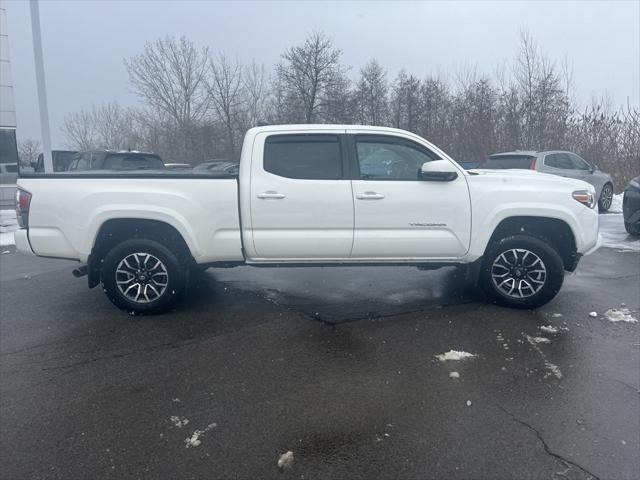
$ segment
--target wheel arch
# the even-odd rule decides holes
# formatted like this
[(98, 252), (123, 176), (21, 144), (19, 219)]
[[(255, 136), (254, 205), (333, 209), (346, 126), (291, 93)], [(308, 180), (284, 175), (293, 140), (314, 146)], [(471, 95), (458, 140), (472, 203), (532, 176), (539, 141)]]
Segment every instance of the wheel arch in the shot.
[(100, 283), (100, 276), (101, 264), (108, 252), (114, 247), (123, 241), (136, 238), (147, 238), (158, 242), (173, 251), (182, 263), (189, 265), (196, 263), (188, 245), (183, 236), (175, 227), (164, 221), (138, 218), (118, 218), (107, 220), (101, 225), (96, 234), (91, 252), (88, 258), (88, 282), (90, 289)]
[(564, 269), (568, 271), (574, 271), (577, 265), (578, 256), (575, 236), (569, 224), (563, 220), (555, 218), (532, 216), (512, 216), (504, 219), (496, 226), (485, 248), (485, 254), (490, 247), (497, 241), (511, 235), (517, 235), (528, 234), (541, 239), (550, 244), (558, 253), (563, 261)]

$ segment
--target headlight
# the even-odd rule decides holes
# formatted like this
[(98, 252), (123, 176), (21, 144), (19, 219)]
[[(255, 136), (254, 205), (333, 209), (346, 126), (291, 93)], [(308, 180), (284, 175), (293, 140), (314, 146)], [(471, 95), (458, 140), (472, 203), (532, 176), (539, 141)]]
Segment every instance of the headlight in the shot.
[(575, 200), (581, 203), (591, 209), (595, 207), (595, 200), (593, 194), (585, 190), (578, 191), (573, 191), (572, 195)]

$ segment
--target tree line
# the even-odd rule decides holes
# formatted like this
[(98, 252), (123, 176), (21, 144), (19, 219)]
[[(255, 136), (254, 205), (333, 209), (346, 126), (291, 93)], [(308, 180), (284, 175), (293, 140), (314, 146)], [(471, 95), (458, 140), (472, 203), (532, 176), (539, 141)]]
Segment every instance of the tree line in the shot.
[(477, 161), (499, 151), (561, 149), (574, 151), (613, 175), (619, 190), (632, 177), (640, 173), (640, 110), (636, 107), (613, 108), (608, 98), (593, 99), (590, 105), (580, 107), (573, 98), (572, 73), (567, 61), (557, 62), (542, 53), (528, 32), (522, 31), (517, 57), (488, 75), (473, 68), (463, 69), (452, 75), (430, 75), (423, 79), (402, 69), (392, 80), (383, 65), (373, 58), (352, 79), (349, 68), (342, 63), (342, 52), (324, 32), (312, 32), (302, 44), (288, 48), (272, 70), (255, 61), (245, 64), (224, 54), (215, 54), (207, 47), (199, 48), (187, 38), (163, 37), (147, 44), (140, 53), (124, 60), (130, 85), (141, 101), (141, 106), (133, 108), (109, 102), (75, 112), (66, 117), (62, 129), (69, 147), (76, 149), (102, 148), (148, 150), (159, 153), (166, 162), (185, 162), (194, 165), (213, 158), (239, 159), (243, 135), (247, 129), (260, 124), (309, 123), (334, 123), (390, 126), (411, 131), (428, 139), (460, 161)]

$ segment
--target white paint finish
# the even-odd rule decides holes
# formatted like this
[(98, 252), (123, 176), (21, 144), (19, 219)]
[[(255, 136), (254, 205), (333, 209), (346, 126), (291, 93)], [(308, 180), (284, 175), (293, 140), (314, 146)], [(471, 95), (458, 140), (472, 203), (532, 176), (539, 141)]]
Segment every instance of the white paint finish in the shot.
[(469, 255), (477, 257), (482, 255), (493, 232), (502, 220), (515, 216), (533, 216), (551, 218), (562, 220), (568, 224), (574, 235), (578, 252), (584, 254), (598, 244), (598, 214), (596, 210), (587, 208), (572, 198), (571, 193), (576, 190), (587, 190), (594, 193), (594, 188), (586, 182), (524, 170), (474, 170), (477, 174), (467, 176), (473, 209), (473, 223), (471, 244)]
[[(242, 237), (247, 263), (294, 262), (380, 262), (425, 260), (470, 262), (482, 256), (494, 230), (502, 220), (512, 216), (535, 216), (564, 220), (574, 233), (579, 253), (586, 253), (598, 246), (598, 214), (571, 198), (572, 190), (594, 190), (585, 182), (527, 171), (500, 170), (465, 172), (437, 147), (411, 133), (389, 128), (321, 125), (255, 127), (247, 132), (242, 151), (239, 178), (240, 192), (235, 179), (154, 178), (150, 179), (114, 178), (58, 179), (54, 178), (20, 179), (19, 186), (33, 194), (29, 219), (31, 243), (36, 254), (60, 256), (86, 261), (101, 226), (109, 219), (130, 218), (158, 220), (173, 226), (183, 236), (196, 262), (242, 261), (240, 218), (242, 225)], [(420, 143), (433, 151), (459, 172), (458, 178), (451, 182), (339, 180), (301, 180), (284, 178), (265, 172), (262, 167), (264, 139), (271, 133), (342, 133), (346, 132), (394, 135)], [(257, 194), (267, 192), (282, 194), (283, 198), (258, 198)], [(358, 199), (359, 195), (379, 197), (374, 199)]]
[(196, 261), (203, 263), (218, 261), (242, 261), (237, 203), (237, 185), (235, 179), (112, 179), (108, 178), (66, 179), (43, 178), (39, 179), (19, 179), (20, 186), (33, 194), (29, 217), (29, 237), (35, 253), (39, 255), (56, 256), (86, 261), (101, 226), (110, 219), (126, 218), (158, 220), (173, 226), (183, 237)]
[[(353, 208), (351, 184), (350, 180), (306, 180), (286, 178), (265, 171), (263, 167), (264, 146), (266, 138), (272, 134), (282, 132), (266, 130), (256, 134), (252, 154), (250, 180), (250, 226), (254, 249), (251, 256), (257, 259), (276, 259), (280, 260), (307, 259), (348, 259), (351, 250), (353, 239)], [(344, 129), (317, 129), (309, 126), (303, 133), (344, 134)], [(243, 188), (246, 184), (246, 178), (242, 177)]]
[[(447, 155), (425, 140), (408, 132), (387, 129), (354, 127), (347, 129), (347, 133), (354, 134), (362, 133), (392, 136), (415, 142), (438, 155), (443, 159), (432, 162), (438, 171), (458, 172), (458, 177), (450, 182), (376, 180), (353, 180), (355, 213), (354, 243), (351, 256), (356, 259), (456, 259), (465, 255), (469, 247), (471, 231), (471, 209), (466, 177), (461, 169)], [(374, 195), (379, 196), (374, 200), (368, 200)], [(434, 170), (427, 164), (426, 170)]]

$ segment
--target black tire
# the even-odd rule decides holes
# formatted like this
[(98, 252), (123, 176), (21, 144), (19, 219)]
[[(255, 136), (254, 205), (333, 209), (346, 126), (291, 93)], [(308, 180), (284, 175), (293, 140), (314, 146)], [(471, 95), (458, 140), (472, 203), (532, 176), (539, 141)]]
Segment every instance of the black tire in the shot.
[[(171, 250), (161, 243), (145, 238), (136, 238), (119, 243), (107, 253), (102, 264), (101, 275), (102, 285), (107, 296), (114, 305), (130, 313), (141, 314), (154, 314), (163, 312), (170, 308), (182, 293), (185, 283), (185, 271), (177, 257)], [(132, 275), (131, 283), (125, 283)], [(155, 260), (159, 261), (161, 266), (156, 265)], [(139, 301), (131, 297), (137, 295)], [(139, 293), (144, 287), (144, 294)], [(167, 286), (161, 287), (165, 282)], [(166, 276), (162, 273), (166, 270)], [(136, 287), (136, 281), (140, 288)], [(160, 294), (155, 295), (154, 291)]]
[(611, 206), (612, 202), (613, 194), (613, 185), (610, 183), (606, 183), (603, 187), (598, 203), (599, 212), (605, 212), (609, 210)]
[(624, 223), (625, 229), (630, 235), (639, 236), (640, 236), (640, 225), (636, 224), (636, 225), (633, 224), (625, 221)]
[[(516, 308), (531, 309), (539, 307), (553, 299), (560, 289), (564, 279), (564, 267), (562, 259), (550, 243), (541, 238), (525, 235), (512, 235), (497, 241), (488, 247), (484, 257), (480, 275), (480, 284), (491, 300), (502, 305)], [(526, 257), (521, 267), (517, 267), (517, 255)], [(515, 288), (510, 296), (507, 291), (511, 285)], [(495, 278), (508, 270), (507, 277)], [(520, 288), (521, 297), (515, 290), (516, 284)], [(513, 267), (504, 267), (510, 262), (515, 263)], [(507, 263), (499, 259), (502, 254)], [(532, 284), (533, 288), (525, 287)], [(536, 258), (542, 263), (542, 268)], [(508, 280), (509, 275), (513, 282)], [(530, 253), (525, 255), (526, 250)]]

